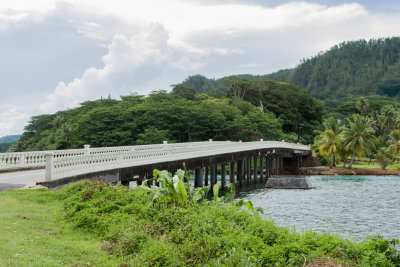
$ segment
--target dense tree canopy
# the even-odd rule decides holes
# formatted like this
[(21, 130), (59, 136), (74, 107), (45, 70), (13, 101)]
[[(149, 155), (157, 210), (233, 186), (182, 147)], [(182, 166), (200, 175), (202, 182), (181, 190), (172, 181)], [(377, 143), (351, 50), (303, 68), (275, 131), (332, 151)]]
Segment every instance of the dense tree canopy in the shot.
[(305, 89), (313, 96), (322, 99), (329, 99), (339, 103), (344, 102), (340, 99), (347, 99), (362, 95), (366, 96), (379, 95), (394, 98), (400, 100), (400, 37), (394, 37), (392, 38), (364, 40), (346, 42), (336, 45), (329, 50), (309, 59), (304, 59), (300, 65), (293, 69), (286, 70), (282, 70), (266, 76), (272, 79), (279, 81), (289, 81), (294, 83)]

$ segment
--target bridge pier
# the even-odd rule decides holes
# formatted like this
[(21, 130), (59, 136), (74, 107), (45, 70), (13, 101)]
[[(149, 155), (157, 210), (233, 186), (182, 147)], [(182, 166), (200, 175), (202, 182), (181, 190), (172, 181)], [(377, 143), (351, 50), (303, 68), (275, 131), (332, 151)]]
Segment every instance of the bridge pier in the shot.
[(223, 191), (225, 188), (226, 171), (226, 164), (225, 162), (221, 164), (221, 190)]
[(258, 167), (258, 156), (254, 156), (253, 159), (253, 164), (254, 182), (256, 185), (257, 181), (258, 173), (257, 175), (258, 169), (257, 171)]
[(263, 182), (264, 172), (264, 157), (262, 153), (260, 155), (260, 182)]
[(233, 161), (229, 163), (229, 167), (230, 167), (229, 171), (230, 179), (230, 183), (233, 184), (235, 183), (235, 162)]
[(247, 185), (250, 185), (251, 175), (251, 158), (249, 155), (246, 160), (246, 170), (247, 174), (246, 172), (247, 180)]
[(217, 165), (215, 164), (213, 164), (211, 168), (211, 187), (213, 187), (217, 182)]
[(196, 168), (195, 171), (195, 175), (194, 186), (197, 187), (203, 187), (203, 168)]

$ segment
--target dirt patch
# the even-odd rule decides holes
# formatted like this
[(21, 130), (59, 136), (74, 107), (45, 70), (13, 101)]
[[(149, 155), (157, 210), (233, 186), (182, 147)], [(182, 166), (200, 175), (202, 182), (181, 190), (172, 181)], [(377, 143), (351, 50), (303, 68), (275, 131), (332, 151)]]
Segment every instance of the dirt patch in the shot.
[(306, 265), (306, 267), (348, 267), (351, 265), (345, 264), (341, 264), (334, 261), (321, 258), (319, 259), (314, 260)]

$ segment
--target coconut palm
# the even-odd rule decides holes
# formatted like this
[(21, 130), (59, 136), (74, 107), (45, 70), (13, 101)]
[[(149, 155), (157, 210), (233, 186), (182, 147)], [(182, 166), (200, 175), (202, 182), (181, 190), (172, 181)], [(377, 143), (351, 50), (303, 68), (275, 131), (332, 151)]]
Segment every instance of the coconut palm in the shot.
[(357, 109), (360, 113), (362, 115), (364, 114), (369, 106), (369, 102), (362, 96), (360, 97), (359, 97), (356, 103), (356, 107)]
[(385, 105), (381, 110), (378, 120), (383, 131), (384, 138), (386, 139), (386, 134), (389, 132), (387, 131), (394, 128), (397, 124), (399, 115), (397, 111), (394, 107), (393, 105)]
[[(326, 141), (327, 135), (325, 132), (330, 129), (333, 133), (335, 135), (330, 138), (335, 139), (336, 149), (339, 148), (336, 146), (340, 144), (339, 143), (337, 139), (339, 138), (340, 130), (342, 126), (342, 122), (341, 120), (337, 120), (332, 117), (328, 119), (323, 122), (323, 126), (325, 130), (323, 133), (323, 131), (315, 130), (314, 132), (319, 135), (317, 135), (315, 139), (315, 143), (319, 148), (319, 144), (318, 146), (317, 143), (321, 144), (325, 142)], [(333, 165), (337, 166), (336, 165), (336, 151), (332, 153), (332, 159)], [(326, 139), (323, 141), (319, 142), (320, 137), (321, 138)]]
[(347, 150), (351, 151), (352, 155), (350, 163), (348, 168), (351, 168), (354, 160), (355, 155), (361, 156), (367, 153), (371, 153), (371, 150), (375, 148), (374, 142), (376, 138), (373, 134), (374, 134), (374, 130), (371, 126), (371, 119), (366, 117), (362, 117), (358, 114), (353, 114), (353, 120), (347, 119), (349, 125), (348, 129), (347, 127), (343, 128), (343, 144)]
[(332, 156), (330, 164), (330, 168), (332, 168), (335, 157), (335, 152), (337, 151), (337, 147), (339, 143), (339, 139), (338, 135), (335, 134), (334, 131), (329, 129), (330, 130), (326, 130), (316, 137), (315, 142), (315, 144), (318, 148), (322, 156), (325, 153)]
[(393, 130), (390, 135), (390, 141), (389, 139), (390, 148), (393, 152), (393, 154), (392, 161), (394, 162), (397, 157), (398, 152), (400, 147), (400, 130), (396, 130), (398, 129), (394, 130)]

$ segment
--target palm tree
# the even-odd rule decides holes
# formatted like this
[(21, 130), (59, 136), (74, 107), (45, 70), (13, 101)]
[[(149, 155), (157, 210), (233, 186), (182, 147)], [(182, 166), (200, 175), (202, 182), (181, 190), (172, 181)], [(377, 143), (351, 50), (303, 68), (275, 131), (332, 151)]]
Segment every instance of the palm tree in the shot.
[(369, 106), (369, 102), (362, 96), (360, 96), (357, 101), (356, 103), (356, 107), (357, 109), (360, 113), (362, 115), (364, 114)]
[[(332, 136), (332, 139), (338, 140), (334, 142), (337, 144), (335, 145), (339, 145), (338, 138), (339, 138), (340, 130), (342, 126), (342, 121), (340, 120), (336, 120), (332, 117), (330, 117), (330, 118), (324, 121), (323, 124), (325, 130), (324, 132), (317, 130), (314, 131), (314, 132), (319, 135), (315, 138), (315, 142), (316, 144), (318, 143), (318, 139), (323, 137), (323, 136), (327, 134), (325, 133), (327, 130), (331, 130), (335, 136)], [(336, 157), (335, 151), (333, 154), (332, 152), (332, 157), (333, 165), (336, 166)], [(325, 138), (323, 139), (326, 139), (326, 135)], [(337, 146), (336, 149), (338, 148)]]
[(400, 130), (393, 130), (390, 135), (390, 141), (389, 139), (390, 147), (393, 151), (393, 156), (392, 161), (394, 162), (397, 157), (398, 152), (400, 147)]
[(361, 156), (366, 153), (370, 153), (375, 147), (374, 142), (376, 138), (373, 134), (375, 130), (371, 126), (371, 120), (366, 117), (362, 117), (358, 114), (353, 114), (353, 120), (347, 119), (349, 124), (349, 128), (345, 127), (343, 130), (343, 143), (346, 149), (352, 152), (351, 160), (348, 168), (351, 168), (354, 160), (355, 154)]
[(381, 127), (383, 131), (384, 138), (385, 138), (388, 130), (395, 128), (398, 118), (397, 118), (399, 115), (394, 106), (390, 105), (385, 105), (381, 110), (380, 115), (378, 119)]
[(339, 144), (339, 140), (338, 135), (336, 135), (333, 131), (329, 129), (330, 130), (326, 130), (316, 137), (315, 142), (315, 143), (319, 150), (322, 156), (325, 153), (332, 156), (330, 164), (330, 168), (332, 168), (335, 157), (335, 153), (337, 150), (337, 145)]

